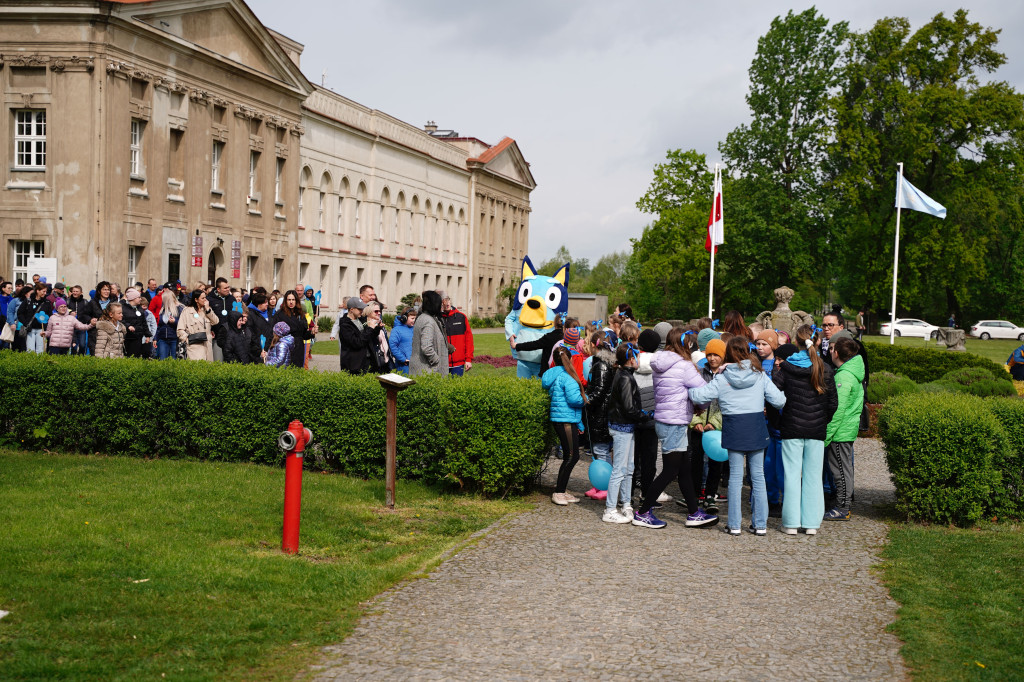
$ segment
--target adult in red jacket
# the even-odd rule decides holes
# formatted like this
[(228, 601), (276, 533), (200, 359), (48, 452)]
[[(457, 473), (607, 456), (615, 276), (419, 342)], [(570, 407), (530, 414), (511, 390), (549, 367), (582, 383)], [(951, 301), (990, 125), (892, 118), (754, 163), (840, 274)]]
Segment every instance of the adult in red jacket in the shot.
[(442, 293), (442, 316), (444, 320), (446, 334), (448, 342), (454, 349), (450, 350), (449, 357), (449, 375), (462, 376), (466, 370), (471, 369), (474, 352), (473, 336), (467, 316), (453, 307), (450, 298), (447, 294)]

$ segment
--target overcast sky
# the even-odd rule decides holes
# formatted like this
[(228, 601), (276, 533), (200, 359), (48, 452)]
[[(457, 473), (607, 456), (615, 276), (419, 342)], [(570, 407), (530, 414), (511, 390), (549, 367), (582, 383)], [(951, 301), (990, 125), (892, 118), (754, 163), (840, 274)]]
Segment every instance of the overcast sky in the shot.
[[(316, 84), (326, 69), (326, 85), (342, 95), (420, 127), (432, 119), (441, 127), (494, 144), (505, 135), (516, 139), (539, 185), (531, 195), (530, 254), (535, 263), (548, 259), (563, 242), (575, 257), (588, 257), (593, 264), (602, 254), (625, 249), (651, 220), (634, 206), (650, 184), (653, 168), (670, 148), (694, 149), (707, 154), (710, 164), (720, 159), (716, 144), (738, 125), (749, 120), (747, 104), (748, 67), (773, 17), (812, 6), (760, 0), (701, 3), (676, 0), (613, 1), (521, 0), (515, 4), (468, 0), (364, 0), (356, 3), (325, 0), (247, 0), (264, 24), (304, 44), (302, 70)], [(940, 11), (949, 14), (968, 3), (971, 20), (1002, 30), (999, 46), (1009, 62), (987, 80), (1003, 80), (1024, 91), (1024, 2), (977, 0), (963, 4), (932, 0), (860, 0), (854, 3), (818, 3), (818, 10), (831, 21), (849, 20), (852, 30), (864, 30), (884, 16), (907, 16), (914, 31)]]

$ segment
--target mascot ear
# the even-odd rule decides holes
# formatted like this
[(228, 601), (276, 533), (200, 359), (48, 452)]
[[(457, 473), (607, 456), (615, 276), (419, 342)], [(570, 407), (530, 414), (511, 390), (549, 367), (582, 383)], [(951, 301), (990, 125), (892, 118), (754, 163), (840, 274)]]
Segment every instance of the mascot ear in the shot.
[(536, 275), (536, 270), (528, 256), (524, 256), (522, 263), (522, 272), (521, 279), (524, 280), (528, 278), (532, 277)]
[(569, 278), (570, 263), (567, 263), (554, 274), (554, 279), (564, 286), (567, 286)]

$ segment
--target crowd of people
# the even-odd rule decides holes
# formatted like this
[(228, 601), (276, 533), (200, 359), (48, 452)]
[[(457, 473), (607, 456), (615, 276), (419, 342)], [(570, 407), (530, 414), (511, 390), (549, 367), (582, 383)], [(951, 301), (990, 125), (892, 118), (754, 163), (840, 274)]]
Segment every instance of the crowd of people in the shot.
[[(154, 278), (123, 290), (117, 283), (102, 281), (86, 295), (80, 285), (51, 284), (37, 274), (30, 282), (0, 282), (0, 349), (59, 355), (91, 355), (103, 358), (183, 359), (308, 368), (321, 314), (319, 300), (312, 287), (300, 285), (284, 292), (257, 287), (250, 290), (231, 288), (227, 280), (219, 277), (212, 285), (200, 282), (188, 290), (177, 281), (159, 285)], [(473, 340), (468, 318), (454, 307), (450, 298), (444, 291), (427, 291), (397, 316), (392, 331), (383, 322), (384, 305), (378, 300), (373, 286), (365, 283), (336, 318), (329, 338), (339, 340), (340, 369), (357, 374), (396, 371), (417, 374), (428, 372), (461, 376), (473, 366)]]
[[(544, 350), (540, 381), (551, 397), (550, 420), (559, 442), (562, 459), (551, 502), (564, 506), (580, 500), (566, 489), (583, 447), (588, 446), (595, 461), (605, 461), (612, 467), (606, 490), (590, 489), (584, 495), (604, 502), (603, 522), (653, 528), (667, 526), (654, 512), (672, 500), (664, 492), (672, 480), (679, 483), (687, 528), (716, 526), (720, 505), (727, 505), (727, 533), (740, 536), (743, 482), (750, 484), (751, 520), (746, 530), (758, 536), (767, 535), (768, 517), (781, 518), (780, 529), (786, 535), (816, 534), (824, 521), (849, 521), (854, 487), (853, 444), (866, 419), (864, 392), (868, 377), (867, 354), (837, 310), (824, 315), (822, 326), (802, 325), (791, 338), (784, 332), (746, 324), (740, 312), (730, 310), (722, 324), (705, 317), (683, 327), (661, 322), (646, 330), (634, 320), (629, 306), (623, 303), (606, 319), (582, 323), (574, 318), (559, 318), (553, 331), (532, 344)], [(729, 454), (725, 462), (705, 454), (704, 439)], [(659, 445), (662, 456), (662, 471), (656, 471)], [(526, 349), (512, 337), (510, 347)]]

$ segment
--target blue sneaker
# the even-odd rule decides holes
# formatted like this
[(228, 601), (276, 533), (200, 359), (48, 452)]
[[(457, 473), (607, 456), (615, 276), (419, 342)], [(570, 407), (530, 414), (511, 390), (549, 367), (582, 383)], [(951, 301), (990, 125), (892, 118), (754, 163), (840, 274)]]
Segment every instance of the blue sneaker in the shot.
[(664, 528), (667, 524), (654, 516), (652, 511), (649, 511), (643, 514), (635, 513), (632, 522), (633, 525), (638, 526), (659, 529)]
[(824, 514), (824, 520), (837, 521), (846, 521), (850, 520), (850, 512), (842, 510), (837, 508), (833, 508)]
[(688, 515), (686, 521), (684, 522), (686, 527), (710, 527), (716, 525), (719, 519), (716, 515), (711, 514), (704, 510), (699, 509), (694, 514)]

